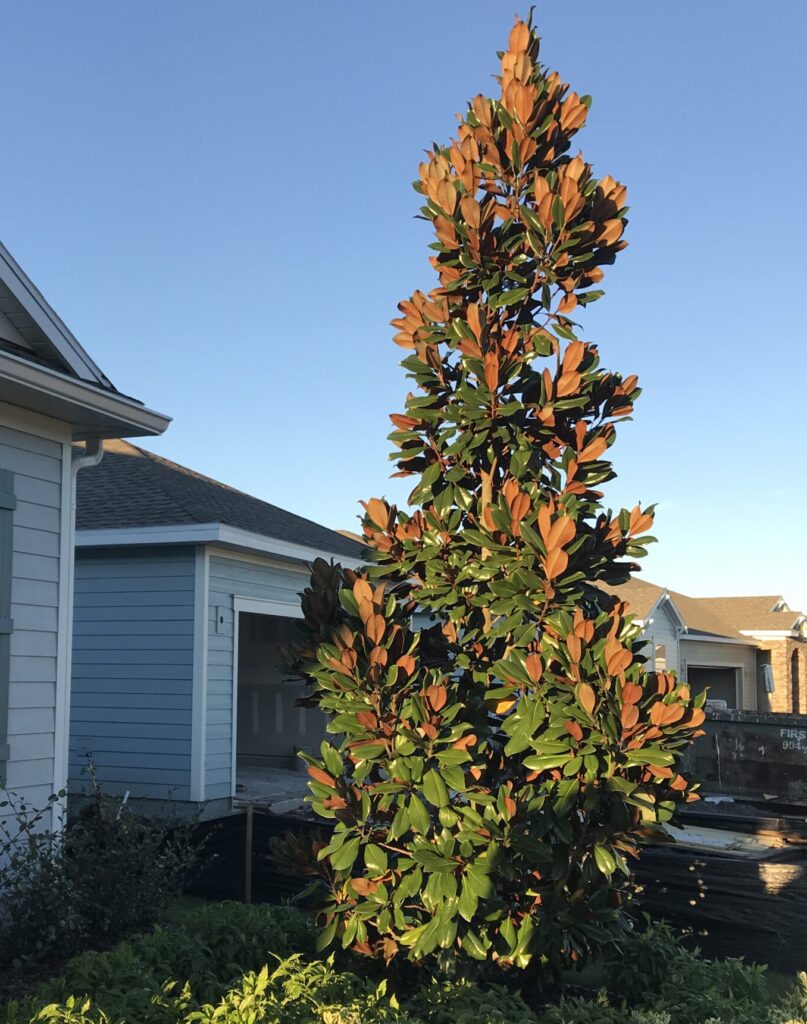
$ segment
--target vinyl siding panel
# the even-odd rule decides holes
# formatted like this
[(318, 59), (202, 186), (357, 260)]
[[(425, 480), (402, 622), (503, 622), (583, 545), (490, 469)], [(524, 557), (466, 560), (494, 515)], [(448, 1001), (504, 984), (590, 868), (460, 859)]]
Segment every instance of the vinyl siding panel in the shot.
[[(55, 778), (55, 711), (57, 676), (57, 630), (60, 574), (64, 568), (60, 563), (62, 503), (69, 503), (70, 494), (62, 494), (62, 471), (69, 452), (60, 441), (38, 435), (34, 427), (17, 429), (0, 423), (0, 469), (12, 471), (16, 507), (13, 512), (11, 607), (14, 630), (10, 637), (8, 723), (9, 760), (7, 767), (7, 788), (25, 799), (30, 806), (44, 806), (49, 796), (63, 785), (64, 780)], [(12, 413), (3, 416), (10, 423)], [(64, 427), (64, 442), (69, 434)]]
[(300, 594), (308, 583), (309, 575), (307, 569), (256, 560), (245, 561), (211, 554), (209, 572), (207, 701), (205, 767), (205, 795), (208, 800), (231, 796), (233, 687), (234, 596), (270, 601), (299, 610)]
[(647, 670), (654, 670), (655, 651), (660, 644), (665, 647), (666, 669), (680, 674), (678, 637), (676, 622), (670, 614), (663, 602), (652, 611), (652, 616), (643, 628), (641, 636), (645, 643), (643, 650), (644, 656), (647, 660)]
[(71, 781), (78, 786), (89, 755), (97, 768), (99, 779), (109, 791), (159, 799), (189, 800), (193, 660), (194, 552), (191, 548), (79, 550), (76, 558), (70, 765)]

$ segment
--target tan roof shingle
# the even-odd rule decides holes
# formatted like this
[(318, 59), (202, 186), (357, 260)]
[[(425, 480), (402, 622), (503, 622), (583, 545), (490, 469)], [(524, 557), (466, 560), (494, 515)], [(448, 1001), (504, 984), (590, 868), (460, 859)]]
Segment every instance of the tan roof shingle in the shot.
[(791, 610), (781, 611), (773, 611), (774, 607), (783, 602), (783, 597), (776, 595), (759, 596), (715, 597), (698, 599), (702, 604), (714, 613), (732, 623), (736, 629), (752, 632), (757, 631), (791, 631), (803, 617), (803, 613)]
[(635, 616), (640, 619), (645, 619), (662, 595), (666, 592), (678, 611), (688, 631), (710, 634), (736, 640), (745, 644), (749, 644), (749, 638), (742, 635), (733, 623), (719, 614), (713, 609), (704, 604), (703, 600), (679, 593), (641, 579), (632, 578), (627, 583), (615, 586), (598, 583), (599, 588), (626, 602)]

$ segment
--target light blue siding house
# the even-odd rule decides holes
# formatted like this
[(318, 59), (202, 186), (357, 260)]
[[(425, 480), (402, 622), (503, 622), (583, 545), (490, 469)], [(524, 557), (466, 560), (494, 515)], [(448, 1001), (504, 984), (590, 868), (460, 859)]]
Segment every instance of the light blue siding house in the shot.
[(294, 706), (303, 690), (285, 678), (279, 648), (292, 640), (311, 561), (318, 556), (356, 567), (362, 558), (362, 546), (343, 535), (226, 486), (125, 442), (110, 442), (103, 461), (83, 474), (78, 489), (70, 760), (72, 787), (87, 784), (82, 770), (91, 759), (105, 788), (141, 800), (169, 802), (174, 809), (203, 805), (206, 816), (228, 813), (234, 801), (272, 799), (278, 795), (278, 781), (296, 771), (296, 750), (320, 743), (324, 726), (317, 712)]
[[(74, 525), (73, 500), (77, 475), (101, 457), (105, 437), (159, 435), (170, 421), (117, 391), (8, 252), (0, 244), (0, 800), (11, 791), (33, 808), (45, 807), (49, 796), (63, 789), (67, 780)], [(55, 802), (52, 826), (59, 826), (64, 803)]]

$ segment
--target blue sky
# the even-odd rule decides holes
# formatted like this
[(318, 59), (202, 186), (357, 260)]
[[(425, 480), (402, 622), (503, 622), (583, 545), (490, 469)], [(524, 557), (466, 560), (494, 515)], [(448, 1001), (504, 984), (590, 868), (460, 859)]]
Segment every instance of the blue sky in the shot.
[[(418, 203), (411, 186), (423, 148), (448, 138), (466, 99), (488, 89), (516, 5), (472, 0), (313, 3), (72, 0), (64, 4), (5, 4), (2, 25), (5, 96), (0, 171), (0, 237), (119, 388), (175, 418), (166, 435), (148, 446), (170, 458), (330, 526), (354, 528), (358, 499), (381, 494), (402, 500), (406, 487), (387, 479), (387, 412), (400, 411), (406, 388), (388, 323), (399, 300), (430, 281), (427, 225), (413, 219)], [(645, 393), (612, 452), (620, 477), (609, 493), (613, 503), (658, 502), (657, 544), (645, 564), (646, 578), (692, 594), (783, 592), (794, 606), (807, 607), (804, 325), (807, 205), (802, 179), (807, 153), (803, 94), (807, 28), (805, 0), (755, 2), (546, 0), (538, 9), (545, 61), (594, 101), (588, 128), (578, 137), (586, 159), (629, 185), (630, 246), (605, 278), (606, 297), (584, 314), (582, 336), (600, 343), (605, 365), (639, 374)]]

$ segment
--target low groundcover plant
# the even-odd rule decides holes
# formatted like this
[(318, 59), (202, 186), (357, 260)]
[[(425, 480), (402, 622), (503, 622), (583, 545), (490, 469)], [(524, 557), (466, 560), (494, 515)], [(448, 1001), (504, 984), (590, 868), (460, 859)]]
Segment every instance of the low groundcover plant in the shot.
[(171, 929), (159, 928), (102, 953), (85, 953), (70, 963), (61, 978), (54, 979), (23, 1003), (11, 1003), (0, 1015), (0, 1024), (214, 1024), (556, 1024), (781, 1024), (807, 1021), (807, 974), (784, 995), (775, 996), (764, 969), (735, 960), (709, 962), (683, 947), (666, 925), (655, 925), (626, 939), (618, 956), (601, 967), (597, 983), (602, 988), (542, 1005), (528, 1005), (516, 987), (521, 973), (499, 976), (500, 984), (481, 984), (462, 979), (435, 981), (422, 972), (405, 983), (382, 978), (383, 968), (369, 971), (366, 960), (350, 952), (319, 958), (314, 950), (315, 932), (311, 918), (294, 909), (278, 907), (252, 907), (225, 903), (193, 906)]

